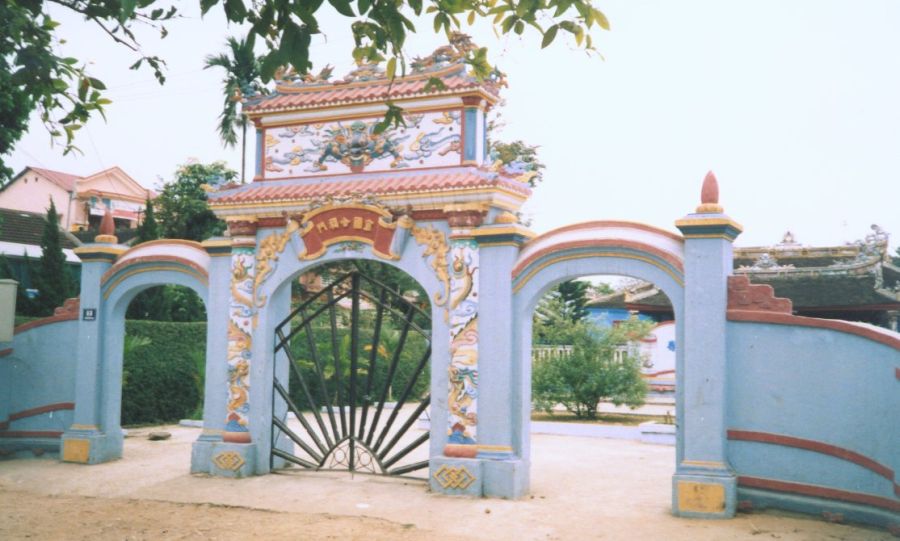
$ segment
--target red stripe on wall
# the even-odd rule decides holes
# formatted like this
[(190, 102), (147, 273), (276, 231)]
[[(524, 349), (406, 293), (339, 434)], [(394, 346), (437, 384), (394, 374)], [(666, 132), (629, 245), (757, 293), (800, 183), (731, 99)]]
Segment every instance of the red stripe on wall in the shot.
[(0, 438), (30, 438), (34, 437), (55, 438), (61, 437), (62, 433), (61, 431), (5, 431), (0, 433)]
[(892, 482), (894, 481), (894, 471), (888, 467), (881, 464), (872, 459), (853, 451), (847, 449), (822, 442), (777, 434), (762, 432), (729, 429), (727, 432), (729, 440), (758, 442), (803, 449), (825, 454), (849, 461), (870, 470)]
[(890, 334), (844, 321), (813, 318), (782, 313), (747, 310), (729, 309), (726, 316), (729, 321), (736, 321), (819, 328), (852, 334), (866, 338), (900, 350), (900, 338), (894, 334)]
[(4, 357), (12, 354), (14, 350), (12, 349), (14, 348), (8, 348), (0, 350), (0, 357)]
[(9, 422), (46, 413), (54, 411), (67, 410), (74, 410), (75, 403), (70, 402), (66, 402), (62, 403), (56, 403), (25, 410), (11, 414), (7, 417)]
[(869, 494), (859, 493), (825, 487), (754, 477), (738, 476), (738, 486), (817, 497), (825, 499), (842, 501), (867, 505), (894, 511), (900, 511), (900, 502)]

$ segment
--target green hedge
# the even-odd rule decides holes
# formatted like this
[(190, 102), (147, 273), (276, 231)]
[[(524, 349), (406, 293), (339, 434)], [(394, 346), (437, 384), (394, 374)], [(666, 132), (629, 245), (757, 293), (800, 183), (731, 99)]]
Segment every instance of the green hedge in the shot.
[(173, 422), (192, 416), (201, 411), (206, 338), (206, 322), (184, 323), (127, 320), (126, 330), (122, 406), (122, 425), (167, 422)]

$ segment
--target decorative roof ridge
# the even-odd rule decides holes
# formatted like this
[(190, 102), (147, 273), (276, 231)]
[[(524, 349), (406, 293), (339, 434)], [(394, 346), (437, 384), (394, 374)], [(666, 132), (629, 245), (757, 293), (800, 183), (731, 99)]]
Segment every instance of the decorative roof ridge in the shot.
[(757, 275), (776, 275), (789, 274), (794, 276), (815, 275), (825, 275), (846, 274), (851, 271), (859, 271), (879, 266), (885, 263), (879, 259), (872, 258), (864, 261), (850, 261), (845, 263), (837, 262), (827, 266), (803, 267), (798, 267), (790, 265), (782, 266), (776, 266), (769, 268), (750, 266), (742, 266), (734, 269), (734, 273), (744, 275), (750, 274)]
[[(281, 94), (295, 94), (311, 92), (325, 92), (333, 90), (339, 90), (370, 86), (381, 86), (409, 82), (436, 77), (444, 77), (465, 70), (465, 63), (461, 59), (437, 70), (428, 72), (412, 72), (406, 75), (390, 79), (386, 75), (375, 78), (360, 80), (344, 80), (313, 82), (307, 83), (302, 82), (276, 83), (275, 93), (259, 96), (263, 102), (267, 98)], [(478, 84), (477, 79), (472, 78), (472, 82)]]

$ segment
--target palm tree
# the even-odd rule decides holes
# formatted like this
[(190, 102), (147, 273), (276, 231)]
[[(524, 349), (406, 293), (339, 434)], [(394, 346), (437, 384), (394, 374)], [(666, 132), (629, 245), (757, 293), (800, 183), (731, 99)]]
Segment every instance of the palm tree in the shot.
[(206, 56), (204, 69), (212, 67), (222, 67), (226, 73), (223, 82), (224, 104), (223, 110), (219, 117), (218, 131), (224, 146), (233, 148), (237, 142), (236, 128), (241, 127), (242, 155), (241, 182), (245, 182), (247, 117), (237, 110), (242, 99), (265, 91), (260, 77), (260, 60), (254, 53), (255, 40), (252, 33), (248, 38), (239, 40), (231, 36), (226, 40), (227, 53)]

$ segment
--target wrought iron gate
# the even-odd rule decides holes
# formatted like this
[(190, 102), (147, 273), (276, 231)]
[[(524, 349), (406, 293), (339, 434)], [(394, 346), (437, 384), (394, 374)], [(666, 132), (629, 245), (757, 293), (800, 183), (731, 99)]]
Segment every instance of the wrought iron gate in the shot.
[[(427, 451), (428, 429), (419, 433), (413, 427), (430, 405), (429, 383), (430, 337), (431, 320), (428, 314), (398, 292), (359, 271), (353, 271), (339, 277), (319, 291), (302, 300), (297, 308), (276, 327), (271, 466), (275, 470), (277, 458), (313, 470), (344, 470), (389, 475), (403, 475), (427, 467)], [(286, 361), (290, 366), (290, 382), (278, 380), (279, 369)], [(289, 413), (293, 413), (297, 423), (290, 419)]]

